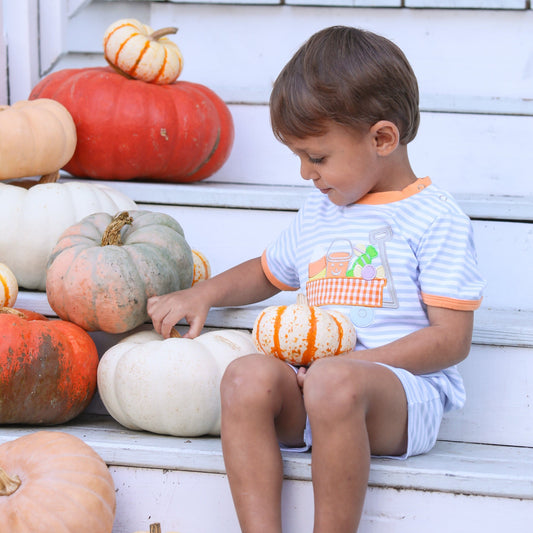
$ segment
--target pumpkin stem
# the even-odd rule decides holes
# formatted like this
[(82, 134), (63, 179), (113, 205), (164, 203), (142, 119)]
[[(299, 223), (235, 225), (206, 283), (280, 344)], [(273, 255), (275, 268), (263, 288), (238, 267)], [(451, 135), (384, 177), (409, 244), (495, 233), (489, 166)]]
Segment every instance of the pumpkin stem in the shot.
[(170, 331), (170, 338), (181, 338), (181, 336), (179, 332), (174, 328), (173, 327)]
[(172, 34), (176, 34), (178, 30), (178, 28), (174, 27), (167, 27), (154, 31), (151, 35), (150, 33), (149, 38), (154, 41), (155, 41), (167, 35)]
[(161, 533), (161, 527), (160, 523), (153, 523), (155, 524), (150, 524), (150, 533)]
[(1, 307), (0, 305), (0, 314), (9, 314), (17, 316), (21, 318), (25, 318), (25, 314), (15, 309), (7, 307)]
[(60, 176), (59, 171), (56, 171), (51, 173), (43, 175), (40, 179), (37, 184), (50, 183), (54, 183), (58, 181)]
[(21, 484), (20, 478), (16, 475), (11, 477), (0, 467), (0, 496), (9, 496), (17, 490)]
[(308, 305), (307, 296), (302, 293), (298, 293), (296, 303), (298, 305)]
[(102, 237), (101, 246), (106, 246), (111, 245), (122, 246), (121, 235), (121, 230), (126, 224), (131, 225), (133, 221), (133, 219), (127, 211), (123, 211), (115, 216), (107, 227)]

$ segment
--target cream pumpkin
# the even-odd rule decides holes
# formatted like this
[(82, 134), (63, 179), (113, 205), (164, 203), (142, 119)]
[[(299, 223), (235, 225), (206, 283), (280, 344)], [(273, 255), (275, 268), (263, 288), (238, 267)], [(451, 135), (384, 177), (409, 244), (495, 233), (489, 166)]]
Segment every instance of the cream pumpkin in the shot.
[(54, 532), (71, 533), (112, 533), (116, 504), (114, 483), (107, 467), (101, 457), (78, 437), (59, 431), (36, 431), (0, 445), (0, 531), (12, 533), (50, 533)]
[(2, 208), (0, 212), (0, 228), (9, 228), (9, 231), (0, 231), (0, 258), (15, 274), (19, 286), (31, 290), (44, 291), (46, 286), (46, 267), (49, 256), (61, 234), (69, 227), (90, 214), (97, 212), (105, 212), (113, 215), (118, 211), (137, 208), (135, 202), (124, 194), (106, 185), (77, 181), (61, 183), (53, 182), (35, 184), (29, 188), (18, 186), (16, 181), (11, 184), (0, 183), (0, 197), (2, 201)]
[(220, 434), (220, 401), (219, 388), (221, 378), (228, 364), (236, 358), (256, 351), (250, 333), (234, 330), (213, 331), (200, 335), (196, 339), (178, 338), (165, 339), (152, 330), (138, 332), (127, 337), (104, 353), (99, 364), (97, 378), (100, 397), (111, 416), (121, 424), (131, 429), (184, 437)]
[(13, 307), (17, 299), (18, 293), (18, 284), (15, 276), (8, 266), (0, 262), (0, 307)]
[(256, 319), (252, 333), (256, 347), (260, 352), (277, 357), (297, 365), (307, 365), (318, 358), (338, 355), (354, 349), (356, 339), (355, 327), (347, 316), (339, 312), (331, 310), (327, 311), (320, 308), (308, 305), (303, 295), (299, 295), (298, 303), (286, 306), (271, 306), (264, 309)]
[(48, 174), (56, 171), (63, 167), (71, 158), (75, 151), (77, 139), (76, 128), (72, 117), (67, 109), (61, 104), (54, 100), (44, 98), (30, 101), (19, 101), (10, 106), (0, 106), (0, 136), (2, 140), (0, 144), (0, 180)]
[(165, 36), (177, 32), (177, 28), (170, 27), (155, 31), (149, 26), (142, 23), (135, 19), (121, 19), (110, 25), (105, 32), (103, 45), (105, 58), (112, 66), (129, 77), (155, 84), (169, 84), (174, 82), (180, 75), (183, 65), (183, 57), (177, 45)]

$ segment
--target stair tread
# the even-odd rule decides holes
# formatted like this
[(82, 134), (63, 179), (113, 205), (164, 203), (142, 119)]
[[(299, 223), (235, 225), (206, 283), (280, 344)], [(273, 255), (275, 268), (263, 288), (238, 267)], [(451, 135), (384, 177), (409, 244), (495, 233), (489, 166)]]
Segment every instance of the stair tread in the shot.
[[(268, 185), (206, 181), (187, 184), (129, 181), (116, 181), (96, 180), (97, 182), (117, 189), (139, 203), (144, 204), (203, 206), (226, 208), (263, 209), (297, 211), (302, 205), (307, 195), (312, 189), (312, 185)], [(455, 193), (454, 197), (467, 214), (472, 218), (485, 219), (533, 221), (533, 196), (494, 195), (488, 194), (469, 194)], [(64, 174), (63, 181), (87, 181)]]
[[(439, 441), (430, 453), (402, 461), (378, 458), (372, 460), (369, 485), (378, 487), (436, 491), (533, 500), (533, 448)], [(84, 414), (67, 424), (52, 427), (10, 426), (0, 427), (0, 444), (37, 430), (65, 431), (80, 438), (92, 447), (108, 465), (216, 473), (225, 473), (220, 441), (217, 437), (188, 438), (174, 437), (130, 430), (120, 425), (109, 416)], [(311, 453), (283, 452), (284, 468), (286, 478), (307, 481), (311, 479)]]
[[(533, 311), (519, 311), (508, 309), (489, 309), (481, 307), (475, 314), (475, 318), (473, 338), (473, 343), (506, 346), (533, 347)], [(215, 308), (210, 311), (206, 323), (207, 327), (252, 329), (255, 319), (267, 303), (262, 303), (236, 308)], [(50, 307), (45, 292), (20, 290), (15, 306), (20, 308), (33, 310), (47, 316), (55, 316), (55, 312)], [(292, 297), (289, 293), (288, 298)]]

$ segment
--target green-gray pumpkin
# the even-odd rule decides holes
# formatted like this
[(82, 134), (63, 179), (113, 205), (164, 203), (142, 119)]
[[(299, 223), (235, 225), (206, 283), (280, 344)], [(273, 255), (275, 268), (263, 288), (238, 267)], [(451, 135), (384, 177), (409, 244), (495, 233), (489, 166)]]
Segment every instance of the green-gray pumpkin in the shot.
[(99, 330), (111, 333), (121, 333), (129, 331), (148, 320), (146, 308), (147, 301), (151, 296), (164, 294), (190, 287), (193, 279), (193, 256), (181, 226), (175, 219), (166, 214), (148, 211), (131, 211), (119, 213), (115, 218), (105, 213), (97, 213), (89, 216), (67, 229), (59, 239), (50, 256), (47, 269), (46, 289), (49, 304), (61, 319), (72, 321), (90, 332)]

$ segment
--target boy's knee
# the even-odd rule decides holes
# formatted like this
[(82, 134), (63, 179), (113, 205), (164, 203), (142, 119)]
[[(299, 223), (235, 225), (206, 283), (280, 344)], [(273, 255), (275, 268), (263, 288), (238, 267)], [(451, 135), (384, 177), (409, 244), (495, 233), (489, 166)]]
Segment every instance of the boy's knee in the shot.
[(365, 393), (362, 385), (364, 368), (358, 369), (358, 364), (340, 362), (325, 359), (314, 362), (308, 370), (304, 385), (304, 398), (306, 409), (310, 417), (323, 415), (329, 418), (343, 417), (352, 413), (359, 409), (364, 408), (365, 400)]

